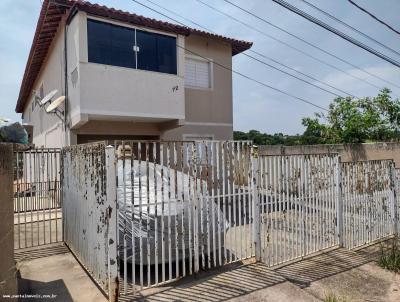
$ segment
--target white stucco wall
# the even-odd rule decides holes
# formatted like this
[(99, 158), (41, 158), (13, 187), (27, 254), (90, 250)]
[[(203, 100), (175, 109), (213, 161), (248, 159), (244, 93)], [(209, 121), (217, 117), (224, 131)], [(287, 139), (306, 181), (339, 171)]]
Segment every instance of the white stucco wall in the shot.
[[(37, 104), (32, 112), (33, 94), (26, 106), (25, 106), (23, 114), (23, 122), (28, 124), (33, 125), (33, 143), (39, 147), (43, 146), (48, 147), (59, 147), (64, 144), (65, 136), (61, 120), (53, 114), (46, 113), (45, 108), (38, 105)], [(43, 86), (44, 95), (55, 89), (59, 90), (55, 97), (56, 98), (64, 94), (64, 69), (63, 71), (64, 61), (63, 51), (64, 45), (64, 29), (60, 27), (49, 50), (49, 55), (42, 66), (40, 73), (34, 84), (33, 89), (39, 94), (40, 87)]]
[[(184, 119), (185, 115), (184, 108), (184, 89), (183, 78), (172, 75), (126, 68), (90, 63), (80, 63), (80, 68), (81, 94), (80, 101), (81, 113), (87, 114), (89, 117), (94, 116), (98, 119), (102, 117), (105, 119), (109, 118), (129, 118), (132, 120), (142, 120), (143, 118), (156, 119)], [(174, 90), (173, 87), (178, 87), (178, 90)]]
[[(78, 94), (72, 101), (74, 92), (70, 93), (72, 127), (77, 128), (89, 120), (112, 120), (150, 122), (159, 122), (185, 118), (185, 94), (183, 77), (184, 73), (184, 53), (180, 47), (177, 51), (178, 74), (175, 75), (93, 63), (88, 62), (87, 33), (87, 19), (91, 17), (80, 11), (74, 18), (70, 26), (72, 31), (74, 21), (76, 27), (75, 39), (68, 42), (76, 44), (70, 48), (69, 54), (75, 50), (78, 62), (76, 67), (71, 66), (71, 73), (73, 68), (77, 68), (79, 79), (76, 88)], [(104, 22), (122, 25), (124, 24), (118, 22), (96, 18)], [(184, 37), (176, 36), (179, 44), (184, 45)], [(75, 101), (80, 106), (74, 106)]]
[[(215, 139), (231, 139), (233, 134), (232, 89), (232, 74), (227, 70), (214, 65), (212, 71), (212, 89), (193, 89), (184, 87), (185, 59), (185, 50), (177, 47), (177, 75), (173, 75), (98, 64), (88, 62), (87, 31), (87, 14), (79, 11), (74, 17), (68, 27), (67, 39), (68, 63), (68, 125), (72, 130), (64, 133), (64, 126), (56, 116), (45, 113), (44, 109), (37, 106), (33, 113), (31, 109), (31, 99), (24, 111), (24, 122), (34, 125), (33, 141), (37, 146), (58, 147), (76, 142), (76, 136), (85, 124), (91, 121), (98, 121), (94, 125), (100, 121), (117, 123), (147, 123), (146, 129), (155, 129), (151, 134), (158, 135), (163, 139), (180, 140), (189, 135), (193, 136), (198, 135), (211, 136)], [(49, 51), (49, 54), (34, 85), (34, 89), (38, 90), (43, 82), (45, 94), (54, 89), (59, 89), (57, 96), (65, 94), (64, 87), (64, 23), (63, 21)], [(231, 44), (211, 40), (195, 35), (187, 37), (177, 35), (177, 43), (207, 58), (218, 62), (228, 67), (232, 67)], [(96, 127), (89, 127), (85, 134), (97, 134)], [(174, 122), (177, 126), (165, 127), (168, 122)], [(106, 20), (102, 20), (123, 25), (123, 23)], [(185, 123), (185, 126), (170, 129)], [(132, 134), (139, 134), (133, 130)]]

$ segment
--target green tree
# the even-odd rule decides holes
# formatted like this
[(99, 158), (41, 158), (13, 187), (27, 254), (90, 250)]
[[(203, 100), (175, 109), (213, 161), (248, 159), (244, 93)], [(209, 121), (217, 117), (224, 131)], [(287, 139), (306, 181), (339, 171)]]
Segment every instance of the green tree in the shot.
[(303, 118), (302, 123), (306, 128), (302, 138), (303, 142), (311, 144), (318, 143), (360, 143), (372, 141), (388, 141), (399, 140), (400, 136), (400, 102), (398, 99), (392, 100), (389, 89), (383, 89), (376, 97), (370, 98), (368, 97), (359, 99), (347, 98), (336, 98), (330, 105), (327, 114), (317, 113), (314, 118)]

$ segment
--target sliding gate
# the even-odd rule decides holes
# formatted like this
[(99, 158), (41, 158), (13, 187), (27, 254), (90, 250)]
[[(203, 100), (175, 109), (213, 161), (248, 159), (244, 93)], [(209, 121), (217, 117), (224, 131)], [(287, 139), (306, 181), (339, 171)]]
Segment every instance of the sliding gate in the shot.
[(137, 288), (147, 287), (177, 279), (181, 277), (236, 261), (253, 257), (255, 252), (253, 243), (252, 160), (252, 147), (250, 142), (138, 142), (116, 142), (117, 160), (117, 193), (119, 221), (119, 234), (118, 241), (120, 264), (120, 276), (122, 280), (122, 292), (133, 291)]
[(142, 289), (176, 280), (182, 277), (250, 258), (275, 266), (336, 247), (355, 248), (396, 234), (397, 212), (394, 163), (386, 160), (351, 163), (341, 163), (338, 154), (282, 155), (257, 155), (256, 149), (248, 142), (233, 141), (159, 142), (119, 141), (107, 147), (104, 143), (63, 148), (62, 157), (63, 211), (65, 242), (105, 291), (114, 296), (116, 292), (118, 279), (121, 294), (133, 294)]
[(397, 223), (396, 214), (397, 208), (396, 197), (396, 173), (393, 160), (373, 160), (371, 161), (366, 161), (342, 163), (343, 202), (344, 246), (348, 248), (354, 248), (380, 240), (396, 234)]
[(261, 237), (262, 261), (271, 266), (300, 258), (331, 247), (338, 246), (337, 208), (339, 200), (339, 158), (337, 154), (316, 154), (314, 155), (294, 155), (260, 156), (259, 165), (259, 188), (261, 212), (260, 222), (261, 226)]

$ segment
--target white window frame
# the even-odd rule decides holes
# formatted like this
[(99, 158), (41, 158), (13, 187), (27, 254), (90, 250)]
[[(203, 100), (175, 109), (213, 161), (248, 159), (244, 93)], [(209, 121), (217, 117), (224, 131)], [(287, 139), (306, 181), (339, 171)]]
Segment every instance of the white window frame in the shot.
[(186, 89), (203, 90), (208, 91), (212, 91), (214, 88), (214, 64), (212, 59), (198, 56), (191, 54), (187, 54), (186, 52), (185, 57), (185, 65), (187, 59), (195, 60), (205, 62), (207, 62), (209, 66), (209, 87), (207, 88), (195, 86), (186, 85), (186, 83), (184, 84)]

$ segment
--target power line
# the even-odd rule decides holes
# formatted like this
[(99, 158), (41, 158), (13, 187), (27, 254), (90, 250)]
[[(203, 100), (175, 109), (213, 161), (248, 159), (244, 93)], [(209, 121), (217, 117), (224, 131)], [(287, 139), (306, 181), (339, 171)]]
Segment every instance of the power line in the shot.
[(294, 68), (280, 62), (270, 57), (256, 51), (249, 49), (248, 51), (267, 59), (286, 68), (311, 79), (317, 82), (327, 86), (343, 93), (354, 98), (361, 98), (358, 96), (356, 96), (352, 94), (334, 86), (329, 84), (329, 83), (319, 80), (318, 79), (314, 77), (297, 70)]
[(310, 85), (326, 92), (337, 97), (342, 97), (342, 96), (330, 91), (326, 89), (316, 85), (308, 81), (291, 74), (285, 71), (274, 66), (263, 61), (245, 53), (240, 53), (243, 55), (251, 59), (269, 67), (281, 72), (303, 82), (304, 82)]
[(400, 56), (400, 53), (397, 51), (380, 42), (374, 38), (368, 35), (354, 27), (343, 21), (313, 4), (305, 0), (300, 0), (310, 7), (316, 10), (335, 21), (341, 24), (355, 32), (367, 39), (390, 51), (395, 54)]
[[(276, 88), (258, 80), (244, 74), (224, 65), (214, 60), (212, 62), (218, 66), (243, 77), (254, 82), (271, 89), (273, 90), (281, 93), (308, 104), (325, 111), (329, 110), (325, 108), (312, 102), (300, 97), (291, 94), (285, 91), (278, 88)], [(194, 55), (198, 56), (207, 61), (211, 62), (210, 60), (203, 56), (184, 47), (179, 45), (176, 45), (179, 47), (193, 54)], [(131, 0), (135, 2), (137, 1), (135, 0)]]
[[(348, 96), (355, 97), (355, 96), (351, 94), (333, 86), (325, 82), (320, 81), (316, 78), (304, 73), (297, 70), (278, 61), (263, 54), (250, 49), (251, 50), (247, 50), (259, 56), (267, 59), (275, 63), (295, 72), (315, 81), (322, 84), (341, 92)], [(298, 77), (283, 70), (267, 63), (259, 59), (249, 55), (245, 53), (240, 53), (240, 54), (269, 67), (294, 78), (301, 81), (337, 97), (343, 97), (338, 94), (328, 90), (315, 84)], [(148, 2), (159, 8), (160, 8), (185, 20), (192, 23), (201, 28), (212, 33), (216, 33), (208, 28), (198, 23), (175, 12), (156, 3), (151, 0), (145, 0)], [(175, 19), (171, 18), (170, 19), (184, 26), (188, 26), (187, 25)]]
[(337, 29), (314, 17), (310, 15), (298, 8), (282, 0), (271, 0), (278, 4), (296, 14), (317, 25), (323, 28), (349, 42), (386, 61), (390, 63), (395, 66), (400, 67), (400, 62), (397, 61), (365, 44), (346, 34)]
[[(261, 34), (270, 38), (313, 59), (323, 64), (341, 72), (353, 78), (361, 81), (365, 83), (378, 89), (382, 89), (382, 88), (362, 78), (353, 75), (346, 71), (313, 56), (304, 51), (297, 48), (285, 42), (267, 34), (251, 25), (240, 20), (220, 10), (215, 7), (208, 4), (201, 0), (194, 0), (208, 7), (213, 10), (218, 12), (235, 21), (251, 29), (256, 31)], [(369, 75), (399, 88), (400, 86), (393, 84), (382, 78), (352, 63), (346, 60), (341, 58), (334, 54), (325, 50), (318, 46), (309, 42), (302, 38), (268, 21), (268, 20), (257, 15), (248, 10), (247, 10), (232, 2), (227, 0), (222, 0), (241, 10), (263, 22), (279, 30), (304, 43), (348, 65)]]
[(400, 35), (400, 33), (399, 31), (395, 29), (391, 26), (374, 15), (365, 9), (354, 2), (355, 1), (348, 0), (348, 2), (370, 16), (374, 19), (388, 28), (394, 32)]
[[(260, 81), (247, 75), (235, 70), (220, 63), (214, 60), (213, 59), (212, 63), (222, 68), (231, 72), (265, 87), (290, 97), (315, 107), (324, 111), (328, 111), (329, 110), (308, 100), (294, 95), (290, 93)], [(136, 0), (131, 0), (131, 1), (157, 13), (174, 21), (180, 24), (184, 24), (168, 16)], [(186, 51), (207, 61), (210, 62), (212, 61), (200, 54), (178, 44), (176, 46)]]

